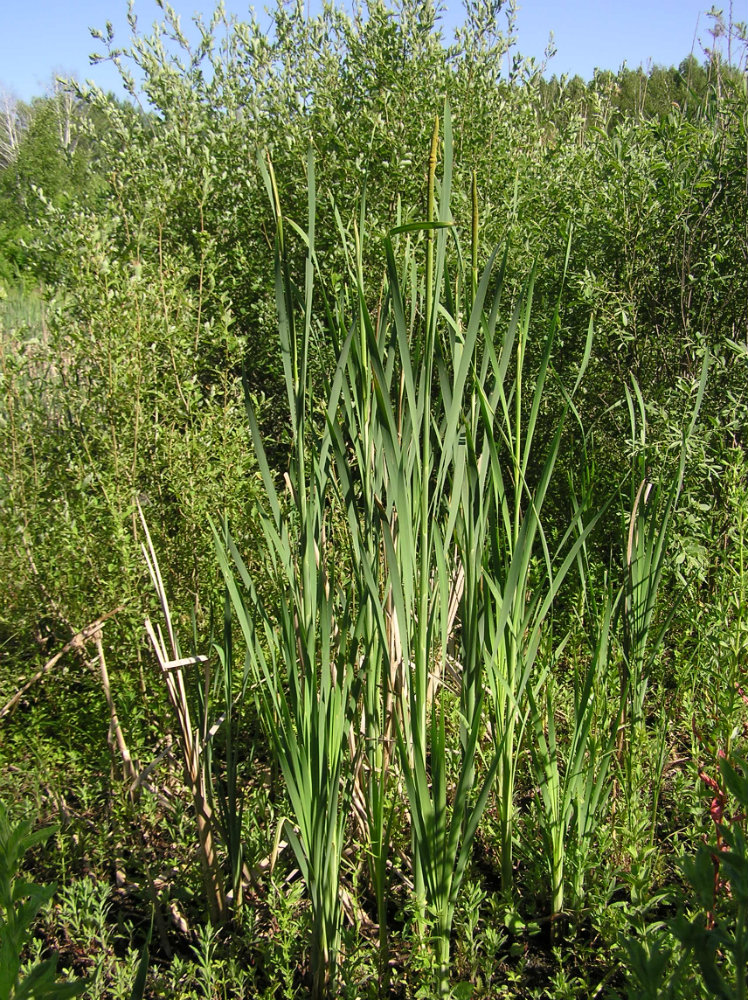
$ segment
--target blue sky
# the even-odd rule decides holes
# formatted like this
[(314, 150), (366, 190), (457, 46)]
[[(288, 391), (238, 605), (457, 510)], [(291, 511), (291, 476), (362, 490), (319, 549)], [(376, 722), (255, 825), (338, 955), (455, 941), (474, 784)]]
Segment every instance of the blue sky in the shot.
[[(520, 53), (541, 59), (552, 30), (558, 54), (550, 65), (550, 72), (576, 74), (590, 79), (595, 67), (617, 70), (624, 61), (631, 67), (652, 63), (676, 64), (693, 50), (700, 59), (703, 45), (709, 44), (709, 20), (705, 13), (712, 5), (701, 0), (630, 0), (626, 3), (587, 0), (520, 0), (518, 23)], [(125, 45), (128, 37), (126, 18), (127, 0), (5, 0), (0, 37), (0, 87), (24, 101), (47, 90), (55, 74), (74, 74), (80, 81), (91, 79), (105, 89), (118, 89), (116, 71), (109, 65), (90, 66), (88, 56), (98, 45), (90, 38), (89, 27), (103, 28), (108, 19), (115, 26), (115, 41)], [(210, 12), (213, 8), (211, 0), (172, 0), (173, 5), (187, 24), (195, 11)], [(154, 0), (134, 0), (140, 29), (148, 28), (159, 14)], [(462, 20), (462, 6), (459, 0), (447, 0), (443, 24), (447, 32)], [(226, 0), (227, 11), (245, 17), (250, 4), (236, 0)], [(734, 19), (748, 21), (748, 0), (734, 0)], [(261, 12), (264, 4), (255, 4)]]

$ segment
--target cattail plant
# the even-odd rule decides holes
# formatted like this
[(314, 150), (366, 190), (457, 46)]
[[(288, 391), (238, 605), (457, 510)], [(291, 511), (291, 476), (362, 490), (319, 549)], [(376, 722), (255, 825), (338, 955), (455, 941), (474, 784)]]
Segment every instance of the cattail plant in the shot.
[[(265, 172), (276, 213), (276, 299), (293, 438), (285, 508), (270, 470), (252, 408), (248, 416), (268, 501), (262, 520), (268, 557), (279, 578), (278, 608), (265, 606), (232, 540), (215, 536), (225, 581), (245, 637), (264, 717), (286, 784), (295, 820), (286, 829), (309, 892), (313, 922), (312, 965), (315, 996), (329, 987), (338, 954), (340, 913), (338, 882), (344, 827), (342, 804), (354, 798), (355, 774), (366, 773), (360, 787), (374, 796), (363, 808), (369, 833), (382, 935), (386, 916), (387, 771), (393, 737), (410, 810), (416, 902), (422, 923), (432, 919), (441, 994), (448, 993), (450, 932), (455, 902), (477, 826), (490, 790), (495, 761), (487, 769), (476, 794), (475, 754), (483, 723), (483, 633), (480, 623), (486, 592), (481, 554), (487, 525), (487, 457), (480, 464), (474, 441), (487, 436), (475, 383), (479, 340), (485, 332), (484, 309), (496, 255), (483, 274), (463, 330), (457, 310), (443, 305), (451, 177), (451, 124), (447, 114), (438, 220), (434, 219), (438, 132), (435, 128), (429, 176), (429, 220), (400, 227), (385, 239), (386, 282), (375, 320), (367, 307), (359, 244), (353, 253), (354, 317), (346, 320), (339, 305), (327, 303), (325, 321), (339, 359), (329, 386), (323, 427), (309, 420), (310, 392), (307, 363), (312, 333), (315, 198), (313, 162), (310, 158), (306, 282), (300, 302), (291, 281), (281, 215), (271, 168)], [(460, 655), (452, 677), (460, 692), (462, 754), (452, 795), (446, 730), (453, 697), (445, 682), (447, 649), (457, 635)], [(337, 577), (328, 542), (334, 478), (349, 533), (350, 568)], [(411, 235), (426, 232), (426, 277), (421, 285)], [(363, 733), (351, 734), (358, 695), (363, 701)], [(400, 278), (395, 241), (402, 236), (406, 255)], [(345, 749), (351, 739), (356, 753), (353, 767), (345, 766)], [(297, 314), (303, 315), (303, 329), (297, 334)]]
[[(429, 157), (426, 220), (396, 226), (384, 239), (385, 278), (374, 310), (363, 271), (364, 213), (351, 238), (337, 217), (349, 264), (348, 284), (336, 289), (337, 301), (314, 283), (320, 266), (314, 251), (316, 200), (313, 159), (309, 157), (307, 230), (290, 224), (307, 249), (304, 288), (294, 285), (272, 167), (262, 165), (276, 220), (276, 304), (292, 435), (292, 453), (283, 496), (268, 463), (253, 406), (248, 406), (249, 422), (267, 500), (261, 517), (266, 555), (278, 583), (276, 605), (265, 603), (230, 535), (214, 532), (223, 575), (245, 639), (263, 718), (284, 777), (294, 817), (286, 826), (312, 904), (312, 990), (317, 997), (330, 987), (338, 958), (341, 912), (338, 882), (348, 803), (367, 842), (379, 922), (382, 988), (387, 983), (387, 854), (391, 828), (390, 783), (393, 772), (406, 788), (416, 920), (419, 933), (430, 936), (437, 960), (437, 993), (449, 993), (450, 937), (455, 906), (474, 838), (498, 773), (504, 883), (510, 886), (515, 760), (527, 712), (525, 692), (537, 655), (542, 624), (595, 519), (579, 532), (575, 520), (552, 555), (539, 520), (561, 444), (563, 413), (534, 486), (527, 479), (558, 315), (552, 317), (527, 415), (523, 393), (532, 296), (531, 282), (500, 337), (498, 333), (504, 270), (496, 251), (478, 276), (477, 186), (474, 178), (471, 249), (466, 268), (451, 210), (452, 134), (448, 108), (442, 133), (436, 122)], [(337, 353), (322, 404), (315, 407), (308, 364), (319, 302), (324, 337)], [(531, 594), (530, 575), (536, 548), (544, 554), (541, 585)], [(477, 762), (488, 719), (492, 734), (488, 756)], [(448, 740), (453, 716), (458, 719), (459, 751)]]
[[(388, 856), (396, 803), (391, 791), (398, 693), (407, 681), (399, 629), (391, 597), (386, 591), (381, 498), (385, 493), (386, 464), (378, 459), (384, 452), (383, 434), (387, 432), (379, 419), (375, 388), (371, 375), (372, 351), (386, 377), (389, 392), (392, 388), (393, 364), (380, 365), (385, 352), (386, 323), (375, 323), (366, 304), (362, 256), (366, 233), (364, 196), (352, 248), (338, 215), (341, 239), (348, 252), (350, 299), (343, 297), (328, 314), (328, 325), (336, 355), (348, 354), (337, 419), (329, 424), (339, 493), (349, 534), (353, 586), (364, 613), (364, 638), (360, 725), (350, 730), (353, 777), (352, 806), (365, 842), (371, 883), (376, 902), (379, 943), (378, 956), (380, 990), (385, 994), (389, 988), (388, 905)], [(350, 311), (355, 316), (349, 336), (346, 320)]]
[[(308, 363), (312, 337), (313, 255), (316, 202), (313, 158), (308, 159), (308, 208), (306, 280), (300, 304), (292, 281), (283, 223), (272, 166), (261, 165), (276, 218), (275, 256), (276, 292), (280, 339), (293, 439), (290, 466), (284, 480), (287, 495), (282, 497), (270, 470), (254, 410), (248, 405), (250, 428), (267, 500), (260, 516), (266, 553), (278, 587), (274, 605), (264, 603), (230, 534), (214, 530), (217, 552), (228, 592), (242, 630), (262, 716), (285, 783), (294, 816), (285, 827), (310, 898), (312, 919), (311, 968), (313, 997), (325, 996), (334, 981), (340, 946), (341, 911), (339, 882), (346, 810), (352, 788), (352, 770), (345, 766), (349, 733), (359, 690), (358, 666), (365, 646), (364, 607), (357, 605), (347, 570), (337, 564), (328, 539), (331, 525), (331, 441), (328, 427), (317, 428), (310, 419), (311, 391)], [(345, 350), (336, 370), (327, 405), (327, 424), (336, 415), (345, 361)], [(297, 308), (304, 319), (299, 330)]]
[[(565, 401), (552, 432), (546, 453), (538, 460), (535, 437), (549, 370), (553, 345), (560, 322), (560, 301), (550, 318), (527, 410), (526, 364), (532, 309), (534, 281), (532, 275), (495, 350), (496, 336), (487, 337), (483, 369), (493, 377), (484, 381), (491, 389), (481, 394), (482, 419), (490, 432), (486, 435), (491, 497), (486, 580), (492, 598), (487, 604), (486, 632), (487, 678), (491, 696), (489, 705), (491, 722), (498, 758), (496, 795), (498, 810), (502, 889), (510, 900), (513, 883), (516, 766), (530, 708), (525, 694), (532, 678), (543, 629), (559, 589), (579, 555), (600, 514), (581, 527), (573, 518), (554, 553), (550, 552), (541, 521), (541, 514), (560, 452), (565, 419), (584, 374), (590, 356), (593, 330), (591, 324), (577, 378), (571, 393), (562, 393)], [(530, 466), (539, 466), (534, 483), (529, 480)]]
[[(522, 297), (502, 337), (497, 336), (504, 277), (495, 252), (477, 281), (477, 188), (474, 180), (470, 270), (466, 276), (450, 211), (451, 125), (448, 113), (444, 123), (444, 153), (441, 183), (436, 182), (436, 129), (429, 164), (427, 223), (397, 228), (386, 241), (388, 295), (378, 311), (379, 331), (367, 347), (384, 459), (383, 493), (377, 497), (383, 541), (387, 600), (392, 603), (403, 659), (411, 666), (403, 675), (397, 731), (400, 764), (410, 809), (417, 919), (425, 926), (429, 914), (439, 973), (438, 993), (448, 993), (449, 943), (454, 908), (475, 833), (497, 773), (499, 780), (503, 872), (510, 883), (514, 777), (520, 730), (527, 712), (522, 702), (540, 642), (541, 629), (559, 589), (596, 519), (580, 529), (571, 524), (552, 558), (543, 535), (539, 516), (560, 447), (563, 419), (559, 420), (535, 489), (528, 484), (528, 468), (559, 311), (552, 318), (525, 427), (522, 395), (525, 351), (529, 334), (531, 289)], [(393, 237), (425, 231), (426, 265), (422, 307), (407, 309), (421, 294), (408, 243), (400, 272)], [(545, 554), (546, 575), (536, 595), (529, 596), (530, 565), (538, 539)], [(487, 713), (492, 722), (494, 745), (478, 781), (476, 753)], [(446, 732), (452, 704), (459, 710), (460, 752), (452, 767)], [(454, 238), (458, 248), (454, 291), (450, 283), (448, 246)], [(591, 331), (574, 392), (579, 386), (591, 347)], [(515, 343), (518, 347), (513, 380), (508, 376)]]
[[(450, 303), (446, 287), (448, 241), (451, 237), (450, 195), (452, 167), (451, 120), (448, 112), (444, 121), (444, 155), (436, 219), (438, 130), (435, 126), (429, 165), (427, 221), (397, 229), (385, 240), (388, 290), (387, 309), (379, 312), (385, 350), (370, 354), (386, 474), (379, 503), (387, 578), (385, 599), (391, 603), (405, 669), (397, 714), (398, 759), (407, 793), (411, 827), (416, 915), (421, 928), (430, 923), (438, 970), (438, 994), (448, 995), (450, 936), (455, 904), (477, 827), (488, 798), (497, 760), (491, 761), (476, 788), (475, 754), (483, 726), (483, 633), (480, 626), (484, 595), (482, 551), (487, 521), (485, 462), (481, 469), (476, 443), (480, 412), (476, 382), (479, 344), (485, 329), (484, 309), (495, 261), (494, 255), (485, 270), (463, 327), (455, 302)], [(417, 268), (404, 264), (399, 272), (393, 238), (420, 230), (426, 237), (426, 271), (421, 291)], [(461, 751), (451, 774), (446, 724), (455, 698), (449, 687), (455, 686), (461, 717)], [(458, 650), (456, 661), (448, 671), (447, 656), (452, 643)], [(405, 303), (421, 302), (421, 308), (408, 310)]]

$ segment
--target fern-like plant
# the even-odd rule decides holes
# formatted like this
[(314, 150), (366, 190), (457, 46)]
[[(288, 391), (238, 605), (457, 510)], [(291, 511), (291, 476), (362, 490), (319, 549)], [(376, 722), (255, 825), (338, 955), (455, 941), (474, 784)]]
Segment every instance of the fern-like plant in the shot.
[(79, 995), (85, 987), (85, 981), (57, 982), (57, 955), (38, 963), (23, 977), (22, 972), (23, 953), (33, 934), (33, 925), (41, 909), (52, 897), (57, 889), (55, 885), (42, 886), (26, 880), (21, 870), (24, 856), (30, 848), (47, 840), (54, 828), (49, 827), (34, 832), (30, 821), (13, 822), (4, 803), (0, 802), (0, 1000), (47, 1000), (51, 998), (58, 1000)]

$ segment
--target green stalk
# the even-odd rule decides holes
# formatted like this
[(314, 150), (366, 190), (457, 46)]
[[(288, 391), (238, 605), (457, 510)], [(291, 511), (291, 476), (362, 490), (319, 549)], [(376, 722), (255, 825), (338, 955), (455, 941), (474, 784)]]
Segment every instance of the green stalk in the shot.
[[(413, 736), (413, 753), (418, 757), (425, 770), (427, 737), (426, 732), (427, 701), (429, 666), (429, 594), (430, 576), (429, 497), (428, 484), (430, 472), (430, 403), (422, 397), (421, 420), (421, 479), (419, 492), (420, 512), (418, 555), (418, 597), (417, 616), (418, 628), (415, 652), (415, 695), (411, 707), (411, 718), (416, 720)], [(439, 138), (439, 119), (437, 115), (434, 123), (428, 164), (427, 203), (426, 261), (424, 375), (420, 382), (420, 390), (425, 395), (430, 389), (434, 346), (435, 307), (434, 298), (434, 230), (430, 228), (434, 221), (435, 209), (435, 183)], [(413, 850), (417, 921), (419, 926), (419, 934), (423, 939), (425, 928), (425, 887), (419, 852)]]
[[(425, 340), (420, 348), (408, 325), (406, 303), (392, 240), (387, 239), (387, 291), (380, 311), (383, 334), (368, 341), (370, 373), (375, 389), (373, 414), (384, 460), (377, 505), (384, 548), (385, 590), (382, 607), (391, 607), (405, 665), (413, 659), (413, 679), (405, 672), (396, 733), (399, 759), (410, 807), (417, 922), (424, 928), (428, 914), (434, 914), (430, 937), (437, 957), (439, 996), (449, 993), (449, 941), (455, 905), (473, 839), (493, 781), (495, 761), (490, 764), (479, 789), (475, 792), (475, 756), (482, 724), (483, 692), (482, 667), (483, 562), (480, 558), (488, 520), (485, 498), (487, 461), (475, 447), (479, 433), (484, 451), (487, 438), (480, 425), (480, 408), (472, 379), (477, 367), (478, 338), (485, 326), (483, 306), (492, 276), (493, 258), (484, 274), (463, 337), (457, 336), (459, 316), (441, 308), (449, 218), (449, 193), (451, 177), (451, 121), (445, 115), (445, 158), (440, 199), (440, 219), (398, 228), (392, 235), (423, 229), (433, 240), (433, 281), (426, 284), (433, 298), (420, 313), (430, 318)], [(444, 655), (453, 639), (459, 644), (462, 759), (454, 792), (448, 793), (453, 778), (447, 774), (446, 718), (452, 703), (442, 677)], [(436, 317), (443, 315), (450, 327), (452, 356), (442, 356), (437, 346)], [(341, 467), (354, 445), (338, 448)], [(419, 295), (417, 280), (406, 286), (411, 297)], [(374, 567), (369, 567), (368, 579), (376, 581)], [(454, 626), (458, 618), (463, 624), (458, 634)], [(352, 474), (340, 472), (341, 481)]]
[[(494, 382), (481, 401), (484, 426), (497, 442), (489, 449), (492, 502), (487, 581), (493, 597), (488, 618), (487, 674), (491, 698), (490, 708), (499, 761), (497, 780), (497, 798), (503, 893), (511, 897), (513, 876), (514, 800), (517, 762), (529, 711), (526, 694), (533, 671), (542, 629), (563, 580), (582, 549), (591, 524), (572, 541), (575, 520), (552, 559), (539, 518), (558, 458), (566, 413), (573, 403), (569, 396), (559, 416), (535, 485), (526, 481), (534, 452), (534, 438), (555, 336), (560, 321), (558, 303), (549, 326), (526, 421), (523, 413), (524, 371), (532, 305), (533, 281), (532, 276), (504, 334), (498, 356), (489, 346), (486, 360)], [(500, 441), (511, 456), (511, 479), (505, 483)], [(538, 547), (544, 556), (536, 579), (531, 581), (532, 559)], [(507, 394), (505, 380), (513, 353), (516, 365), (512, 390)], [(592, 332), (591, 327), (575, 390), (579, 385), (589, 357)]]
[[(352, 270), (352, 284), (358, 291), (357, 335), (352, 338), (347, 377), (342, 393), (343, 419), (334, 436), (333, 450), (351, 534), (353, 572), (360, 601), (365, 605), (366, 671), (363, 690), (365, 739), (361, 754), (367, 765), (357, 770), (361, 800), (366, 810), (365, 835), (368, 841), (371, 880), (376, 900), (379, 932), (378, 966), (380, 993), (389, 992), (389, 951), (387, 921), (388, 884), (387, 868), (392, 810), (388, 805), (388, 785), (390, 754), (387, 744), (392, 735), (393, 713), (392, 671), (386, 623), (379, 601), (385, 587), (379, 573), (383, 543), (374, 498), (382, 494), (382, 465), (375, 460), (381, 449), (381, 434), (374, 415), (374, 394), (371, 382), (368, 337), (381, 344), (381, 330), (374, 330), (366, 305), (362, 257), (362, 247), (365, 231), (365, 199), (361, 199), (360, 230), (356, 235), (355, 266)], [(337, 344), (344, 340), (345, 323), (336, 321), (330, 314), (329, 318)], [(349, 458), (352, 451), (356, 457), (356, 466), (361, 484), (358, 503)]]
[[(340, 576), (327, 541), (331, 533), (331, 437), (328, 423), (322, 430), (307, 426), (309, 386), (307, 360), (312, 337), (315, 207), (314, 164), (310, 154), (308, 162), (309, 193), (307, 230), (302, 235), (307, 247), (306, 277), (303, 296), (297, 294), (291, 277), (272, 168), (262, 168), (276, 215), (276, 305), (294, 445), (287, 481), (290, 488), (290, 514), (277, 492), (250, 400), (247, 409), (254, 447), (266, 494), (266, 508), (259, 513), (267, 560), (278, 581), (275, 603), (265, 605), (230, 535), (225, 540), (214, 527), (214, 538), (224, 581), (245, 639), (263, 721), (285, 783), (294, 819), (284, 827), (309, 894), (312, 917), (311, 965), (312, 997), (321, 998), (333, 989), (340, 945), (340, 863), (352, 777), (344, 765), (360, 682), (355, 673), (360, 656), (365, 610), (358, 605), (349, 574)], [(350, 339), (341, 348), (339, 363), (329, 387), (328, 419), (337, 413)], [(303, 309), (303, 330), (299, 339), (296, 327), (297, 308)]]
[[(429, 662), (429, 599), (430, 567), (429, 504), (428, 481), (430, 473), (430, 435), (429, 402), (422, 397), (431, 381), (431, 360), (433, 356), (433, 333), (435, 314), (433, 299), (434, 277), (434, 231), (430, 226), (434, 223), (435, 205), (435, 182), (439, 137), (439, 117), (434, 122), (428, 165), (426, 253), (425, 278), (425, 322), (423, 356), (425, 363), (418, 384), (422, 395), (419, 416), (421, 438), (420, 483), (416, 484), (419, 512), (418, 534), (417, 590), (418, 596), (416, 613), (417, 631), (414, 653), (415, 659), (414, 687), (412, 691), (410, 710), (412, 729), (412, 752), (425, 768), (427, 736), (427, 705)], [(424, 878), (419, 853), (413, 846), (416, 916), (419, 936), (422, 940), (425, 935), (425, 893)]]
[(474, 300), (477, 294), (478, 280), (478, 258), (479, 236), (479, 204), (478, 195), (477, 172), (473, 170), (472, 175), (471, 194), (472, 198), (471, 255), (471, 280), (472, 297)]
[[(551, 659), (539, 682), (528, 687), (534, 736), (530, 746), (538, 789), (538, 819), (545, 849), (550, 879), (551, 917), (562, 915), (566, 907), (565, 876), (567, 856), (574, 861), (573, 905), (580, 905), (587, 859), (610, 792), (609, 765), (614, 750), (617, 719), (615, 709), (611, 718), (602, 721), (602, 738), (595, 733), (596, 716), (608, 701), (605, 696), (612, 603), (609, 593), (603, 603), (598, 634), (580, 686), (575, 685), (573, 710), (570, 721), (568, 744), (565, 749), (558, 745), (555, 723), (555, 694), (554, 667), (566, 643), (567, 636)], [(558, 925), (555, 919), (552, 925), (552, 938)]]
[[(435, 216), (435, 185), (440, 129), (438, 115), (435, 119), (431, 142), (428, 164), (427, 185), (427, 208), (426, 217), (429, 227), (433, 224)], [(434, 230), (428, 227), (426, 235), (427, 244), (426, 249), (425, 327), (427, 342), (430, 335), (433, 319), (433, 272)]]
[[(244, 671), (240, 687), (235, 698), (234, 685), (234, 665), (231, 604), (228, 591), (224, 591), (223, 638), (221, 643), (213, 643), (221, 669), (217, 671), (216, 686), (222, 699), (222, 725), (225, 735), (225, 770), (222, 778), (213, 774), (212, 740), (207, 740), (204, 752), (208, 774), (208, 788), (215, 788), (221, 836), (227, 852), (231, 876), (234, 912), (238, 911), (242, 903), (244, 864), (242, 836), (242, 825), (244, 802), (239, 788), (238, 771), (239, 756), (243, 749), (237, 739), (240, 721), (240, 714), (246, 696), (248, 672)], [(224, 544), (228, 543), (228, 523), (223, 522)]]

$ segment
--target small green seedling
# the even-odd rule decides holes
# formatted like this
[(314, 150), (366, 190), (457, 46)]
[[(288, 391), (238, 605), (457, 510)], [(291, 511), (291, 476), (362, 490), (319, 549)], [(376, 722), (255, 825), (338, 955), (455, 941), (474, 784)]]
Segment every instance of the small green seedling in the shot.
[(32, 833), (32, 823), (27, 820), (13, 824), (5, 805), (0, 801), (0, 1000), (46, 1000), (51, 997), (58, 1000), (79, 995), (85, 987), (85, 981), (57, 983), (57, 955), (36, 964), (22, 979), (21, 974), (22, 955), (31, 938), (34, 921), (42, 908), (56, 892), (56, 885), (41, 886), (25, 880), (20, 869), (25, 854), (32, 847), (45, 841), (54, 831), (50, 827)]

